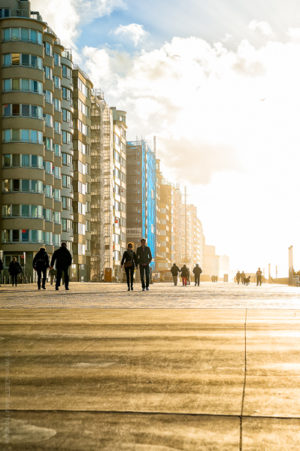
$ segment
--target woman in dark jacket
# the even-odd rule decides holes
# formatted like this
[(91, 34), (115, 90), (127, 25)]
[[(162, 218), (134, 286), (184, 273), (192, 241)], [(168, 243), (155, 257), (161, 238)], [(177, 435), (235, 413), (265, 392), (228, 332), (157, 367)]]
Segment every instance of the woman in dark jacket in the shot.
[(182, 280), (182, 284), (183, 286), (187, 286), (187, 282), (189, 275), (189, 270), (186, 266), (185, 264), (184, 264), (180, 271), (181, 273)]
[(22, 272), (22, 269), (19, 263), (16, 258), (17, 257), (13, 257), (13, 258), (9, 265), (8, 271), (11, 277), (12, 285), (13, 286), (17, 286), (17, 280), (18, 274)]
[(132, 243), (128, 243), (128, 246), (126, 251), (124, 252), (121, 263), (121, 267), (122, 267), (124, 263), (124, 266), (126, 274), (128, 289), (128, 291), (133, 290), (133, 280), (135, 267), (137, 263), (136, 255), (134, 251), (133, 252), (133, 247)]
[(42, 289), (46, 289), (45, 285), (46, 281), (46, 276), (47, 270), (49, 267), (49, 258), (45, 248), (42, 247), (37, 253), (34, 258), (33, 261), (33, 267), (36, 272), (37, 272), (38, 276), (37, 284), (39, 291), (41, 287), (41, 279), (42, 281)]

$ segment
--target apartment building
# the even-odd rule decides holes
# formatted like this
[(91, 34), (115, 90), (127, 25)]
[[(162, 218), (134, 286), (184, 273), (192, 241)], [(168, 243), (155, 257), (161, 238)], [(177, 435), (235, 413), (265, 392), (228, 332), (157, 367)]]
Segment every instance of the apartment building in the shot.
[[(65, 87), (63, 93), (64, 99), (71, 102), (73, 94), (73, 125), (74, 129), (73, 140), (73, 166), (74, 170), (73, 185), (73, 190), (74, 194), (73, 201), (73, 243), (72, 247), (73, 253), (73, 263), (71, 276), (73, 280), (82, 281), (90, 280), (91, 235), (90, 215), (91, 211), (90, 170), (91, 161), (90, 148), (91, 108), (91, 91), (93, 86), (87, 75), (77, 66), (73, 69), (72, 75), (73, 79), (73, 93), (70, 87)], [(67, 145), (72, 139), (72, 134), (66, 131), (66, 135)]]
[(0, 0), (1, 62), (0, 80), (1, 86), (1, 161), (1, 187), (0, 200), (2, 213), (0, 223), (1, 246), (5, 269), (13, 256), (17, 257), (23, 267), (24, 273), (29, 280), (32, 276), (32, 261), (35, 253), (41, 245), (45, 245), (47, 252), (51, 254), (60, 245), (62, 232), (61, 221), (62, 206), (61, 201), (62, 179), (61, 180), (62, 112), (58, 106), (62, 99), (62, 74), (61, 59), (63, 48), (54, 32), (43, 21), (39, 14), (30, 12), (30, 1)]
[(135, 247), (140, 246), (140, 238), (145, 238), (152, 252), (153, 260), (150, 267), (154, 268), (155, 264), (156, 250), (156, 154), (145, 140), (135, 141), (127, 142), (127, 240), (134, 243)]

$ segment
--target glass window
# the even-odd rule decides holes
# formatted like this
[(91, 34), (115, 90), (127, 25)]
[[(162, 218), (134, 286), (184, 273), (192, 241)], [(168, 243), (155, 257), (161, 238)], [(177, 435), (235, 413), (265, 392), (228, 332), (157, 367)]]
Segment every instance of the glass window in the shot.
[(4, 41), (9, 41), (10, 39), (10, 28), (6, 28), (5, 30), (4, 28)]
[(29, 192), (30, 181), (28, 180), (22, 180), (22, 192)]
[(24, 142), (29, 142), (29, 130), (25, 129), (22, 129), (21, 132), (21, 141)]
[(29, 66), (30, 56), (29, 54), (22, 54), (21, 57), (22, 65), (25, 66)]
[(20, 88), (20, 80), (18, 79), (13, 79), (12, 82), (12, 90), (19, 90)]
[(38, 181), (34, 180), (31, 180), (31, 191), (34, 192), (38, 192)]
[(29, 240), (29, 230), (27, 229), (22, 229), (22, 242), (28, 242)]
[(61, 111), (61, 101), (59, 99), (55, 98), (54, 99), (54, 109), (57, 111)]
[(14, 65), (20, 65), (21, 57), (22, 56), (18, 53), (12, 53), (11, 56), (11, 64)]
[(35, 130), (31, 130), (31, 142), (33, 143), (37, 143), (38, 141), (38, 132)]
[(26, 28), (22, 28), (21, 31), (21, 37), (22, 41), (29, 41), (29, 29)]
[(31, 242), (35, 243), (38, 242), (38, 231), (36, 230), (31, 230)]
[(60, 66), (61, 64), (61, 58), (59, 54), (55, 53), (54, 54), (54, 65), (56, 66)]
[(60, 89), (61, 85), (61, 79), (59, 77), (55, 76), (54, 77), (54, 84), (55, 88), (56, 88)]
[(12, 241), (14, 242), (18, 242), (19, 240), (19, 230), (12, 230)]
[(11, 114), (11, 106), (10, 104), (7, 104), (3, 105), (3, 115), (6, 116), (10, 116)]
[(12, 80), (10, 79), (5, 79), (4, 82), (4, 91), (11, 91), (12, 87)]
[(22, 167), (29, 167), (30, 164), (29, 159), (29, 155), (22, 155)]
[[(21, 89), (24, 91), (29, 91), (30, 89), (30, 84), (31, 84), (29, 79), (22, 79), (21, 82)], [(19, 81), (18, 79), (17, 81)], [(13, 81), (14, 83), (14, 80)]]
[(20, 139), (20, 131), (16, 129), (13, 129), (12, 132), (12, 141), (14, 142), (16, 141), (17, 143)]
[(12, 41), (17, 40), (21, 39), (20, 38), (20, 29), (18, 28), (11, 28), (11, 39)]
[(20, 155), (18, 154), (13, 154), (12, 157), (12, 163), (13, 167), (20, 167)]
[(55, 144), (54, 147), (55, 155), (57, 156), (61, 156), (61, 146), (59, 144)]
[(31, 41), (36, 42), (37, 42), (37, 32), (35, 30), (31, 30)]
[(53, 149), (53, 142), (52, 138), (47, 138), (46, 136), (45, 141), (45, 148), (48, 150), (52, 151)]
[(37, 168), (38, 166), (38, 157), (36, 155), (32, 155), (31, 158), (31, 165), (33, 168)]
[(22, 107), (22, 116), (29, 117), (30, 115), (30, 109), (29, 105), (25, 104), (23, 104)]
[(37, 109), (41, 108), (34, 105), (32, 105), (31, 108), (31, 114), (33, 118), (40, 117), (41, 117), (41, 114), (39, 114), (39, 110)]
[(14, 204), (12, 206), (12, 216), (19, 216), (20, 212), (20, 205)]
[(31, 205), (31, 217), (33, 218), (37, 218), (38, 216), (38, 210), (37, 206), (33, 205)]
[(35, 67), (34, 68), (38, 67), (38, 57), (34, 55), (31, 55), (31, 67)]
[(29, 209), (29, 205), (22, 205), (21, 212), (22, 216), (24, 217), (28, 217), (30, 216)]
[(19, 116), (20, 114), (20, 105), (18, 104), (13, 104), (12, 107), (12, 112), (13, 116)]
[(4, 154), (3, 157), (3, 167), (10, 167), (11, 165), (11, 155), (9, 154)]
[(13, 179), (12, 183), (13, 189), (13, 191), (19, 191), (20, 189), (20, 180), (16, 179)]
[(45, 42), (44, 45), (45, 50), (45, 54), (49, 56), (52, 56), (52, 47), (50, 43), (49, 42)]
[(12, 57), (11, 59), (11, 54), (5, 54), (3, 58), (3, 62), (4, 66), (9, 66), (11, 65)]

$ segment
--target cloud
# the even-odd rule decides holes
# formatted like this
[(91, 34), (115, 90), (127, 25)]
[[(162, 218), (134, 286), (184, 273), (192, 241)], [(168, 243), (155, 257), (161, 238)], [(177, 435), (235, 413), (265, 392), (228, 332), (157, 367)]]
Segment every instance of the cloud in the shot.
[(248, 27), (251, 31), (258, 32), (262, 35), (265, 36), (269, 37), (272, 36), (273, 32), (273, 31), (269, 23), (264, 21), (260, 21), (255, 20), (251, 21)]
[(41, 0), (31, 0), (31, 6), (32, 10), (38, 10), (41, 14), (43, 18), (61, 39), (63, 44), (67, 47), (74, 48), (76, 47), (76, 42), (81, 32), (81, 27), (100, 17), (111, 14), (114, 9), (127, 7), (124, 0), (53, 0), (49, 1)]
[(120, 25), (114, 32), (114, 34), (123, 38), (128, 39), (133, 42), (134, 46), (136, 47), (143, 41), (147, 34), (142, 25), (134, 23), (127, 25)]

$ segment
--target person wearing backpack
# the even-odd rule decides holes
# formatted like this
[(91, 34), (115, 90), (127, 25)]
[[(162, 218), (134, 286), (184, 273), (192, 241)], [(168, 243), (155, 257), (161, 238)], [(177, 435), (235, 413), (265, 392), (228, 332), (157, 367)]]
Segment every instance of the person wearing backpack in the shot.
[(200, 284), (200, 275), (202, 272), (201, 266), (200, 268), (198, 264), (197, 263), (193, 270), (195, 281), (195, 286), (199, 286)]
[(133, 290), (133, 283), (135, 267), (137, 262), (136, 255), (134, 251), (133, 252), (133, 247), (132, 243), (128, 243), (127, 249), (123, 254), (123, 255), (121, 263), (121, 268), (124, 264), (126, 275), (128, 290), (128, 291)]
[(176, 264), (177, 263), (174, 263), (170, 270), (171, 273), (173, 278), (174, 286), (177, 286), (178, 279), (178, 275), (180, 271), (180, 270)]
[(45, 285), (46, 281), (46, 274), (47, 270), (49, 267), (49, 257), (45, 249), (42, 246), (35, 256), (33, 260), (33, 267), (34, 269), (37, 273), (38, 276), (37, 285), (39, 291), (41, 288), (41, 279), (42, 281), (42, 289), (46, 289)]

